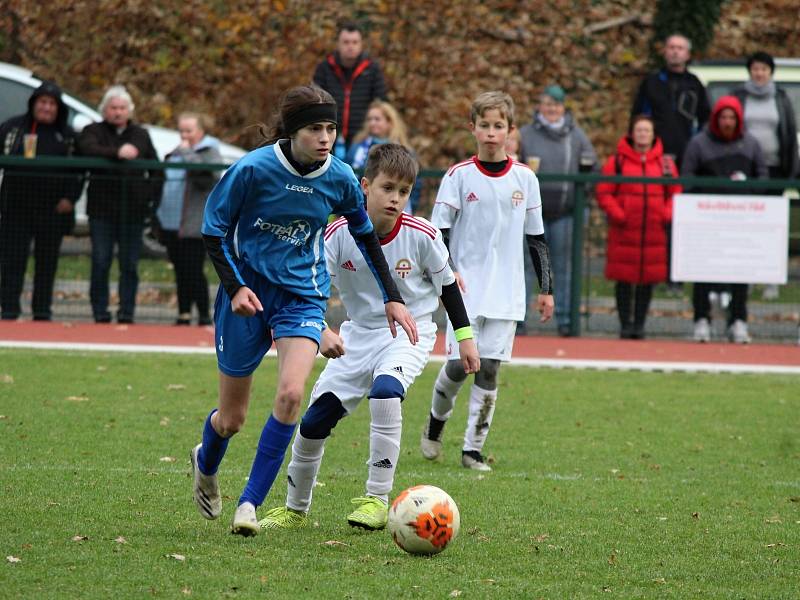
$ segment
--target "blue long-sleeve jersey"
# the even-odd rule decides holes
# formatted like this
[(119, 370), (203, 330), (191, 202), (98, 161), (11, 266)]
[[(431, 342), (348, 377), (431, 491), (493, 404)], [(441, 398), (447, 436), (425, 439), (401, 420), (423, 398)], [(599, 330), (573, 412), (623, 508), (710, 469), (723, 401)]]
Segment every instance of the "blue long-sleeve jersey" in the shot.
[(221, 238), (224, 255), (240, 284), (244, 285), (237, 264), (240, 259), (272, 283), (302, 297), (328, 299), (330, 291), (330, 278), (325, 265), (323, 234), (330, 215), (334, 213), (347, 217), (351, 232), (355, 237), (372, 233), (372, 224), (366, 216), (362, 191), (352, 169), (346, 164), (330, 155), (318, 169), (304, 176), (293, 167), (277, 143), (249, 153), (230, 168), (211, 192), (206, 205), (202, 230), (203, 235)]

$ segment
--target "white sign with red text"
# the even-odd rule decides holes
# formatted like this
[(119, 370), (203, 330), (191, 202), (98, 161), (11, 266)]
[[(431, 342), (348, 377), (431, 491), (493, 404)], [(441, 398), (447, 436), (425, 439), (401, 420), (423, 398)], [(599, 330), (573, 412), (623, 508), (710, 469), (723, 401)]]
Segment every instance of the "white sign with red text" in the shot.
[(673, 209), (671, 263), (671, 277), (673, 281), (723, 283), (782, 284), (787, 283), (788, 253), (789, 204), (787, 198), (779, 196), (680, 194), (673, 197)]

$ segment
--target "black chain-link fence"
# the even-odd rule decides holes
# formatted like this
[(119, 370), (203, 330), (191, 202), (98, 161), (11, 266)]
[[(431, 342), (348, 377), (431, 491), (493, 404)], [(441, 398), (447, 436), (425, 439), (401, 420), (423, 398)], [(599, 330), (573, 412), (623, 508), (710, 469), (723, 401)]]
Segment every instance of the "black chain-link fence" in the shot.
[[(0, 240), (2, 312), (4, 318), (75, 320), (115, 320), (171, 324), (190, 315), (191, 323), (205, 324), (219, 280), (202, 250), (202, 242), (155, 226), (153, 199), (159, 196), (164, 169), (218, 171), (226, 166), (133, 161), (124, 165), (99, 159), (73, 159), (0, 157), (2, 176), (0, 183)], [(607, 224), (593, 197), (592, 186), (600, 181), (665, 183), (658, 179), (608, 177), (595, 174), (541, 175), (541, 180), (576, 180), (580, 191), (574, 215), (582, 215), (586, 226), (573, 230), (571, 334), (619, 336), (620, 327), (615, 304), (614, 283), (604, 278)], [(750, 285), (748, 305), (750, 334), (757, 341), (797, 342), (800, 314), (800, 204), (793, 199), (790, 214), (790, 253), (788, 261), (788, 284), (781, 286)], [(647, 334), (654, 337), (689, 338), (692, 332), (692, 283), (675, 286), (656, 284), (647, 322)], [(417, 213), (429, 218), (442, 171), (423, 171), (420, 177), (423, 187)], [(90, 220), (87, 216), (87, 189), (118, 189), (113, 197), (105, 200), (114, 210)], [(724, 310), (731, 297), (722, 289), (715, 293), (712, 326), (714, 338), (724, 339)], [(519, 333), (555, 334), (556, 322), (542, 325), (531, 310)], [(684, 185), (712, 182), (738, 193), (747, 193), (748, 183), (702, 178), (681, 178)], [(758, 181), (758, 191), (800, 187), (800, 181)], [(329, 321), (336, 324), (346, 317), (335, 293), (329, 304)], [(62, 197), (78, 197), (74, 212), (63, 212)], [(445, 317), (441, 309), (435, 319), (443, 325)], [(556, 271), (553, 278), (566, 276)]]

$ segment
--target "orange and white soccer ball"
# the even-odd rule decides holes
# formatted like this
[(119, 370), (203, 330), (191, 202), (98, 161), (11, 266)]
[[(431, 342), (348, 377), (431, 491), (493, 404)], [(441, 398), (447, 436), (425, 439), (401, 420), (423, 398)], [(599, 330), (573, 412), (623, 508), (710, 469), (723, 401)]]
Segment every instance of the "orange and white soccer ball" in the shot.
[(394, 501), (389, 509), (388, 529), (398, 547), (410, 553), (427, 555), (439, 553), (447, 547), (457, 536), (460, 525), (460, 516), (458, 507), (451, 497), (438, 487), (427, 485), (420, 485), (406, 489)]

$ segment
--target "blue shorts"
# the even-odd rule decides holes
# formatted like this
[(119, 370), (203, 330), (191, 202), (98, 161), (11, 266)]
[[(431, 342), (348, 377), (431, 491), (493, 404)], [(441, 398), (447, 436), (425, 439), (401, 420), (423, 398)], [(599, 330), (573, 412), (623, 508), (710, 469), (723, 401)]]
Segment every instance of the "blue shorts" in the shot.
[(214, 310), (216, 352), (220, 371), (232, 377), (246, 377), (254, 372), (271, 346), (272, 340), (287, 337), (303, 337), (311, 339), (319, 345), (323, 327), (326, 299), (303, 298), (270, 283), (262, 276), (243, 264), (240, 271), (244, 280), (260, 301), (265, 310), (251, 317), (241, 317), (232, 311), (230, 297), (221, 285), (218, 290)]

